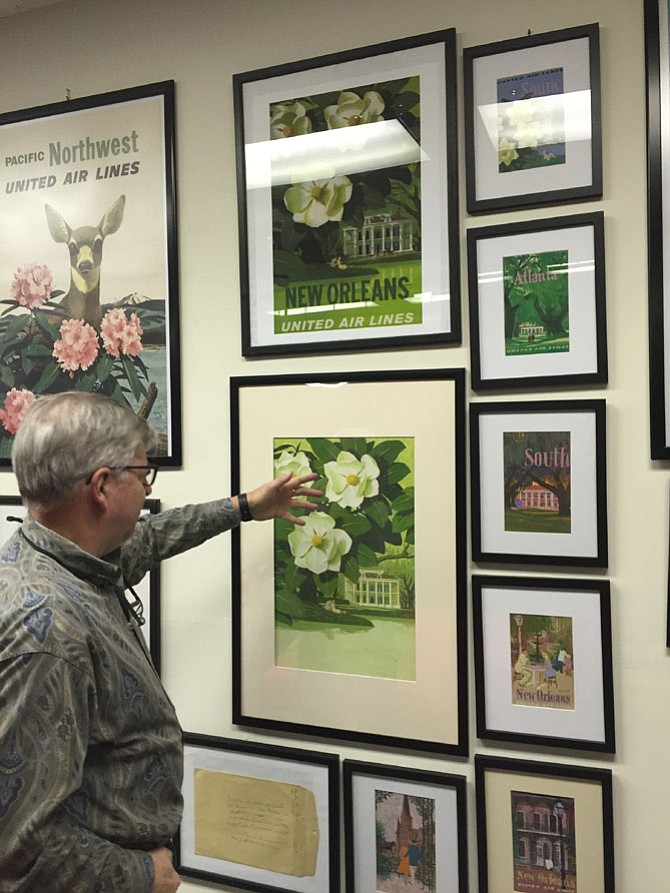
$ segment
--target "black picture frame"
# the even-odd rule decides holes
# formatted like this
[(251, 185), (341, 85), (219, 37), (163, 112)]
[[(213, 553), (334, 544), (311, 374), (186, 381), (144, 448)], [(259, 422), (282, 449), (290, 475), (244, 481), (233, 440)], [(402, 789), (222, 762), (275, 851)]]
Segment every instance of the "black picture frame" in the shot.
[[(464, 77), (467, 211), (471, 214), (598, 198), (603, 193), (600, 88), (599, 26), (594, 23), (551, 32), (536, 34), (463, 49)], [(503, 117), (502, 105), (522, 100), (533, 101), (532, 115), (525, 106), (512, 107)], [(584, 137), (584, 111), (590, 120), (590, 133)], [(550, 99), (557, 96), (566, 98), (558, 101)]]
[[(233, 722), (241, 726), (393, 746), (413, 750), (463, 755), (468, 754), (465, 529), (464, 369), (253, 376), (230, 379), (232, 493), (274, 473), (316, 471), (323, 506), (305, 516), (306, 525), (297, 530), (285, 520), (270, 525), (246, 524), (232, 531)], [(367, 495), (357, 497), (356, 508), (344, 505), (352, 491), (328, 491), (344, 453), (361, 463), (359, 484)], [(388, 643), (372, 644), (391, 622), (401, 641), (389, 656)], [(415, 534), (423, 545), (415, 553)], [(427, 556), (441, 555), (441, 565)], [(392, 552), (404, 560), (395, 564)], [(343, 636), (347, 657), (343, 663)]]
[(175, 84), (170, 80), (0, 114), (0, 133), (11, 164), (3, 165), (0, 183), (4, 198), (2, 215), (4, 237), (0, 250), (0, 272), (9, 294), (0, 324), (0, 342), (3, 354), (0, 385), (0, 465), (9, 467), (11, 443), (22, 412), (32, 395), (66, 390), (101, 391), (145, 416), (160, 435), (153, 461), (165, 467), (182, 465), (176, 170), (175, 161)]
[[(455, 29), (448, 29), (233, 75), (237, 170), (242, 322), (242, 352), (245, 357), (282, 356), (423, 346), (461, 342)], [(433, 126), (419, 130), (420, 115), (430, 115)], [(350, 129), (346, 122), (366, 125)]]
[(647, 116), (647, 236), (649, 345), (650, 450), (652, 459), (670, 459), (670, 393), (667, 349), (668, 337), (670, 289), (667, 282), (670, 267), (665, 261), (670, 233), (664, 220), (668, 213), (667, 183), (670, 176), (668, 161), (667, 121), (670, 108), (670, 77), (668, 69), (670, 58), (670, 42), (668, 38), (668, 0), (644, 0), (644, 16)]
[[(472, 365), (472, 388), (477, 391), (517, 388), (557, 388), (579, 385), (606, 384), (608, 375), (605, 282), (604, 216), (602, 212), (589, 213), (471, 228), (467, 231)], [(565, 308), (565, 314), (558, 320), (555, 308), (559, 300)], [(517, 317), (524, 312), (534, 320)]]
[[(428, 864), (429, 884), (424, 887), (439, 893), (468, 893), (468, 863), (466, 797), (466, 777), (429, 770), (351, 760), (343, 760), (343, 785), (346, 885), (346, 893), (374, 893), (379, 890), (378, 875), (380, 864), (389, 866), (389, 878), (393, 875), (392, 862), (398, 878), (408, 881), (407, 870), (412, 877), (412, 863), (417, 862), (414, 874), (419, 883), (423, 883), (420, 866)], [(419, 859), (413, 859), (401, 849), (409, 840), (420, 846)], [(389, 814), (385, 825), (379, 820), (378, 807), (382, 799)], [(403, 872), (398, 871), (400, 855), (407, 855)], [(420, 800), (432, 802), (432, 808), (421, 810)], [(381, 835), (379, 826), (393, 836), (393, 840)], [(424, 858), (429, 847), (431, 851), (430, 863)], [(389, 844), (395, 844), (395, 850), (389, 851)]]
[[(578, 400), (474, 402), (470, 406), (470, 436), (473, 561), (527, 564), (552, 564), (560, 566), (607, 567), (608, 555), (606, 449), (606, 401), (601, 399)], [(535, 468), (544, 468), (541, 479)]]
[[(530, 881), (535, 874), (552, 876), (556, 889), (566, 888), (585, 863), (589, 878), (588, 890), (615, 893), (612, 772), (604, 768), (475, 755), (475, 785), (477, 820), (477, 838), (480, 893), (513, 893), (519, 886), (515, 881), (516, 872), (525, 872)], [(542, 866), (538, 866), (540, 844), (542, 848)], [(580, 860), (574, 861), (575, 847)]]
[[(477, 736), (482, 739), (610, 753), (615, 753), (615, 707), (613, 685), (610, 586), (608, 580), (594, 579), (472, 575), (472, 590), (476, 697)], [(527, 656), (533, 645), (535, 650), (527, 662), (518, 660), (524, 651)], [(523, 634), (528, 620), (533, 624), (530, 632)]]
[[(258, 742), (184, 732), (184, 814), (175, 842), (175, 868), (183, 876), (260, 893), (339, 893), (340, 871), (340, 755)], [(261, 811), (256, 808), (259, 801), (263, 803)]]

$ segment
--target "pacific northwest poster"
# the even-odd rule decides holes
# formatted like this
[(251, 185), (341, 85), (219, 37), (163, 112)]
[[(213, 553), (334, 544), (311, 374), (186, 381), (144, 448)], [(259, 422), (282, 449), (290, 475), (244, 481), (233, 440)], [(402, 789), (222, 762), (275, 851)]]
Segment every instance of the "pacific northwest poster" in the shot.
[(578, 893), (575, 826), (575, 804), (573, 798), (512, 791), (511, 802), (514, 866), (514, 893)]
[[(282, 182), (272, 188), (274, 300), (274, 334), (293, 334), (298, 332), (419, 326), (423, 322), (422, 291), (422, 179), (419, 149), (421, 142), (421, 79), (417, 75), (382, 82), (349, 84), (343, 81), (340, 90), (288, 99), (269, 104), (270, 139), (285, 140), (321, 132), (339, 138), (331, 156), (310, 157), (308, 152), (293, 174), (291, 183)], [(398, 122), (403, 139), (416, 147), (414, 160), (388, 165), (381, 163), (362, 170), (358, 166), (366, 155), (366, 145), (381, 122)]]
[(377, 893), (436, 893), (436, 830), (435, 799), (381, 790), (375, 790), (375, 805)]
[(505, 352), (506, 356), (564, 352), (570, 350), (569, 323), (568, 250), (557, 250), (503, 257), (503, 289), (505, 332)]
[(562, 534), (571, 532), (571, 491), (570, 432), (503, 432), (504, 490), (504, 526), (506, 531)]
[(573, 617), (516, 613), (509, 616), (511, 692), (511, 703), (517, 705), (567, 710), (575, 710), (575, 662), (573, 642)]
[(275, 664), (282, 667), (403, 680), (416, 680), (414, 489), (414, 437), (391, 436), (326, 438), (305, 436), (293, 438), (274, 438), (275, 475), (317, 473), (315, 486), (325, 492), (318, 508), (305, 515), (305, 526), (295, 526), (282, 519), (275, 521)]
[(101, 392), (143, 413), (162, 438), (157, 455), (173, 455), (172, 390), (179, 385), (168, 376), (177, 346), (170, 343), (170, 279), (167, 258), (177, 261), (168, 235), (166, 118), (172, 94), (165, 84), (158, 89), (139, 88), (80, 101), (44, 107), (42, 116), (18, 121), (11, 113), (0, 118), (0, 218), (3, 237), (0, 243), (0, 404), (0, 460), (9, 456), (12, 439), (25, 409), (38, 394), (67, 390)]

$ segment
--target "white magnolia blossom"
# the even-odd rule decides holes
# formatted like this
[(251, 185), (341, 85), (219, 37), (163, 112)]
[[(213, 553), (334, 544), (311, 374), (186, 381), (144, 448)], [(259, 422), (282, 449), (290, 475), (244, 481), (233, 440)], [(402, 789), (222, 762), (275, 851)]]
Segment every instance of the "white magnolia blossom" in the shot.
[(279, 477), (289, 472), (295, 477), (311, 474), (312, 472), (309, 461), (305, 453), (301, 451), (294, 453), (288, 450), (284, 450), (274, 462), (275, 476)]
[(289, 546), (296, 566), (305, 568), (316, 574), (320, 574), (326, 571), (340, 571), (342, 557), (348, 553), (352, 545), (352, 538), (344, 531), (335, 529), (335, 521), (324, 512), (312, 512), (305, 519), (305, 525), (294, 529), (288, 536)]
[(336, 129), (370, 123), (384, 120), (382, 115), (385, 105), (383, 98), (377, 91), (368, 91), (362, 97), (351, 91), (345, 91), (339, 95), (337, 104), (329, 106), (324, 110), (324, 116), (329, 129)]
[(270, 126), (271, 139), (282, 139), (298, 135), (306, 134), (312, 132), (312, 125), (310, 120), (306, 115), (305, 107), (299, 102), (292, 103), (280, 103), (272, 106)]
[(319, 179), (293, 185), (287, 189), (284, 195), (284, 203), (287, 209), (292, 215), (295, 222), (316, 228), (330, 221), (338, 221), (342, 219), (344, 207), (351, 197), (353, 185), (347, 176), (339, 176), (328, 179)]
[(324, 471), (328, 482), (325, 493), (326, 497), (329, 501), (337, 503), (343, 507), (355, 509), (359, 507), (364, 499), (377, 495), (379, 491), (378, 479), (380, 472), (376, 461), (366, 453), (360, 460), (350, 452), (341, 451), (335, 461), (328, 462), (324, 466)]

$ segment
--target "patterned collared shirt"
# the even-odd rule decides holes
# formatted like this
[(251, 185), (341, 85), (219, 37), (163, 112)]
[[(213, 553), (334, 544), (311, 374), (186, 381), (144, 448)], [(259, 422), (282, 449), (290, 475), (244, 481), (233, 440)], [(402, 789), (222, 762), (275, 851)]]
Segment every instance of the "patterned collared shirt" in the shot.
[(99, 560), (28, 517), (0, 551), (0, 893), (149, 893), (153, 884), (153, 863), (147, 851), (170, 842), (181, 820), (182, 734), (172, 705), (135, 630), (130, 625), (121, 606), (124, 589), (140, 581), (152, 566), (238, 524), (230, 499), (140, 517), (132, 538), (113, 554)]

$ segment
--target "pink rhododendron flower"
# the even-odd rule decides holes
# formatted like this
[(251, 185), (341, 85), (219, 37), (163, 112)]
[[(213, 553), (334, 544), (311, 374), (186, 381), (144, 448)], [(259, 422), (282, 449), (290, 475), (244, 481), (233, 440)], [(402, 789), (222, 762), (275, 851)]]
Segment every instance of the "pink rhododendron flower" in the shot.
[(14, 435), (17, 431), (25, 412), (35, 399), (34, 393), (28, 390), (12, 388), (8, 392), (5, 398), (4, 409), (0, 410), (0, 422), (9, 434)]
[(11, 297), (21, 305), (33, 309), (40, 306), (50, 299), (53, 283), (52, 273), (47, 266), (34, 263), (16, 269), (11, 287)]
[(122, 353), (131, 356), (137, 356), (142, 350), (141, 336), (143, 331), (136, 313), (132, 313), (128, 320), (123, 309), (116, 308), (108, 311), (103, 318), (100, 326), (104, 349), (113, 357), (117, 357)]
[(70, 372), (70, 378), (74, 378), (74, 372), (80, 369), (87, 370), (95, 360), (99, 351), (99, 345), (97, 335), (92, 326), (79, 319), (69, 319), (62, 322), (60, 329), (61, 338), (55, 342), (52, 354), (57, 360), (63, 371)]

